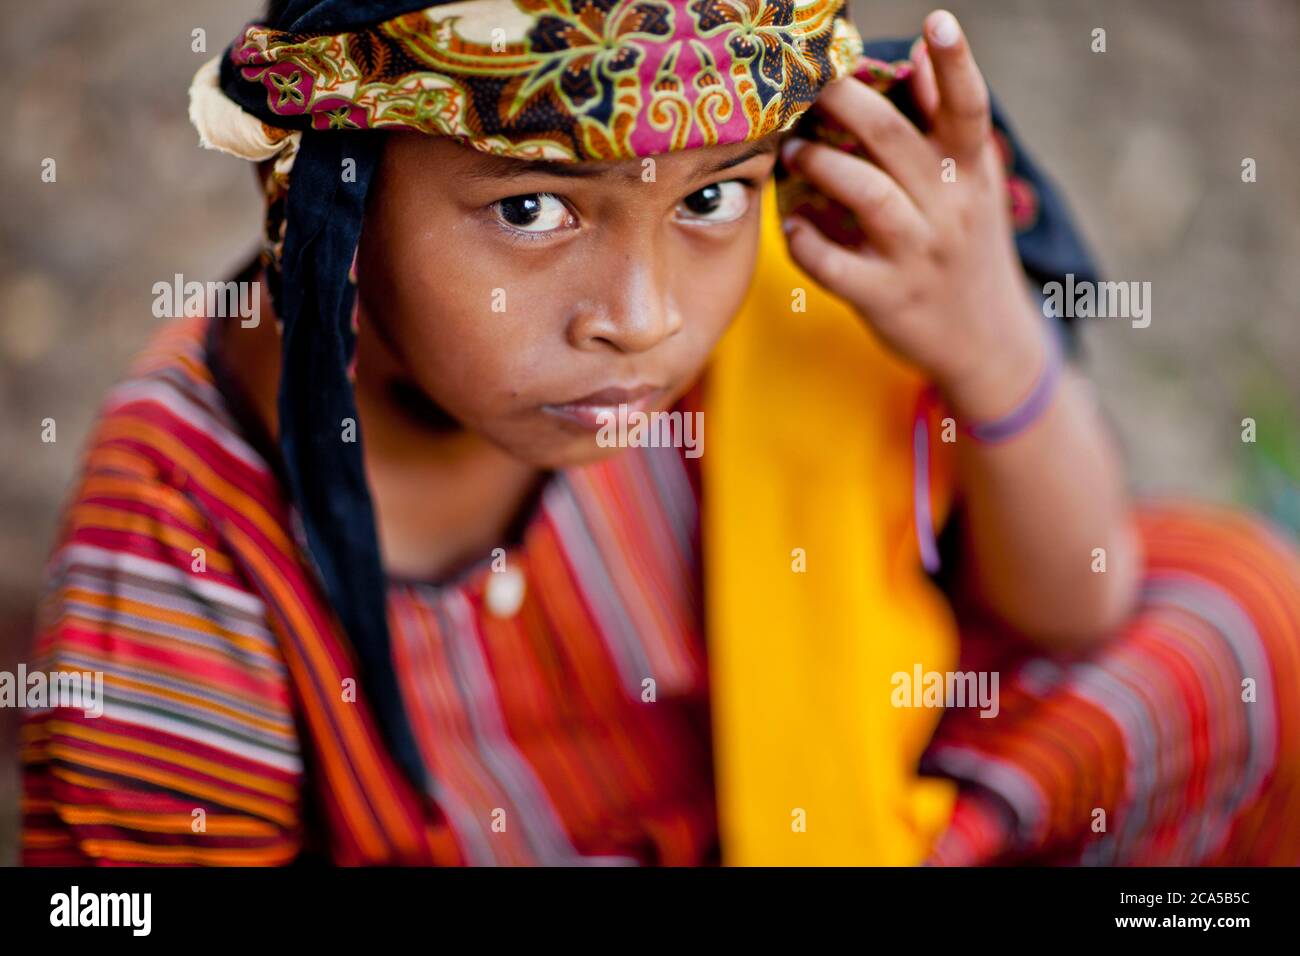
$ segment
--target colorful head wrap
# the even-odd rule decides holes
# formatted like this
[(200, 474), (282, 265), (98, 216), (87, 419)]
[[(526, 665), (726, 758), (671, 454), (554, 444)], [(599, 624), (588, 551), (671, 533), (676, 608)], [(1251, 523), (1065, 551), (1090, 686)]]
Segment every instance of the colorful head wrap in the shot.
[(299, 129), (403, 129), (448, 136), (488, 152), (525, 159), (618, 160), (689, 148), (751, 140), (787, 127), (810, 104), (826, 81), (847, 74), (860, 53), (861, 40), (843, 14), (844, 0), (587, 0), (468, 0), (409, 11), (407, 4), (387, 4), (402, 11), (376, 24), (365, 24), (361, 13), (335, 14), (338, 3), (321, 3), (286, 28), (248, 26), (222, 65), (222, 89), (254, 115), (273, 125)]
[[(410, 130), (449, 136), (484, 152), (526, 159), (573, 161), (615, 160), (752, 140), (804, 123), (804, 134), (836, 141), (838, 133), (806, 110), (829, 81), (851, 74), (890, 94), (907, 111), (907, 42), (863, 45), (840, 0), (481, 0), (429, 5), (411, 0), (289, 0), (274, 5), (268, 23), (249, 25), (219, 58), (199, 69), (191, 89), (191, 116), (204, 145), (270, 164), (264, 262), (282, 336), (282, 369), (278, 404), (282, 474), (301, 521), (300, 538), (360, 662), (362, 680), (396, 759), (426, 792), (430, 786), (401, 703), (390, 655), (383, 571), (360, 442), (340, 442), (340, 423), (358, 415), (349, 372), (355, 345), (353, 264), (368, 190), (384, 140), (371, 130)], [(1024, 158), (1007, 145), (1008, 173), (1020, 218), (1017, 243), (1031, 275), (1093, 275), (1088, 259), (1050, 188)], [(847, 227), (843, 211), (788, 177), (781, 185), (782, 206), (798, 209), (836, 236)], [(995, 106), (995, 120), (1006, 145), (1011, 142)]]

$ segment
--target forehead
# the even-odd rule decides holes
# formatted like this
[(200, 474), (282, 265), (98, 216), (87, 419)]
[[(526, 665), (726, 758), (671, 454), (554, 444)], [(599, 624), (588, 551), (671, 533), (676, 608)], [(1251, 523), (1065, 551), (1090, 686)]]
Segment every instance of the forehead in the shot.
[(459, 174), (471, 179), (507, 182), (531, 175), (542, 175), (575, 179), (641, 179), (644, 168), (650, 160), (661, 170), (687, 178), (697, 178), (719, 173), (739, 165), (757, 156), (776, 153), (780, 135), (772, 134), (756, 141), (686, 150), (649, 157), (615, 161), (583, 162), (532, 161), (496, 156), (457, 145), (457, 149), (463, 154)]

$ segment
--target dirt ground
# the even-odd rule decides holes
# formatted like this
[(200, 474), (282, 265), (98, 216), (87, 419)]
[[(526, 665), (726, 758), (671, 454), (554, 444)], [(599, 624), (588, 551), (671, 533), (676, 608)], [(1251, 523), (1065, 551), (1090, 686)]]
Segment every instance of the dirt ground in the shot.
[[(952, 0), (989, 80), (1028, 146), (1064, 186), (1109, 278), (1152, 283), (1152, 323), (1143, 329), (1119, 319), (1095, 320), (1085, 328), (1086, 365), (1126, 446), (1134, 489), (1239, 501), (1300, 529), (1300, 442), (1295, 423), (1300, 400), (1300, 183), (1295, 156), (1300, 145), (1300, 8), (1291, 0), (1036, 0)], [(193, 71), (255, 14), (257, 3), (141, 0), (5, 0), (0, 62), (12, 124), (0, 149), (0, 447), (0, 669), (11, 670), (27, 643), (40, 570), (97, 402), (160, 321), (151, 315), (152, 283), (176, 274), (220, 278), (252, 249), (261, 211), (250, 171), (234, 159), (201, 151), (186, 118), (186, 90)], [(0, 711), (0, 864), (13, 861), (17, 798), (15, 711)], [(929, 4), (854, 2), (856, 21), (866, 36), (914, 34)], [(1241, 442), (1241, 420), (1257, 419), (1259, 442)], [(41, 421), (57, 422), (57, 442), (41, 442)], [(57, 182), (41, 182), (42, 161), (57, 161)], [(190, 49), (196, 28), (206, 30), (207, 54)], [(1241, 181), (1245, 158), (1256, 161), (1257, 182)], [(1106, 30), (1106, 52), (1091, 50), (1096, 28)]]

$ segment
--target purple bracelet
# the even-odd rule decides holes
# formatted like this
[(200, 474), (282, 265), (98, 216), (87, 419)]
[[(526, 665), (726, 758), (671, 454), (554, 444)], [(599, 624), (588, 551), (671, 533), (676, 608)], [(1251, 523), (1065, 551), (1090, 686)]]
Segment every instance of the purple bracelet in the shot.
[[(932, 575), (940, 569), (940, 559), (930, 506), (929, 428), (928, 423), (929, 409), (939, 401), (937, 391), (933, 385), (920, 393), (914, 417), (913, 434), (913, 515), (922, 566)], [(1011, 411), (997, 419), (963, 427), (963, 432), (982, 444), (1002, 442), (1020, 433), (1040, 417), (1049, 405), (1060, 378), (1063, 362), (1061, 346), (1055, 335), (1048, 338), (1046, 363), (1029, 395)]]
[(1030, 393), (1013, 409), (1001, 417), (985, 422), (974, 423), (963, 428), (966, 434), (980, 443), (991, 444), (1002, 442), (1020, 433), (1034, 423), (1048, 408), (1057, 386), (1063, 365), (1060, 347), (1054, 336), (1048, 336), (1046, 363)]

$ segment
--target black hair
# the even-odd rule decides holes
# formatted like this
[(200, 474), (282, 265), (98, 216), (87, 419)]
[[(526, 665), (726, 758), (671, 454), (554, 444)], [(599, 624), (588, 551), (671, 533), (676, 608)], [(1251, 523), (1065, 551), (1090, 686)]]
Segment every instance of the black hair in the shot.
[(337, 33), (373, 25), (399, 15), (432, 6), (438, 6), (451, 0), (267, 0), (264, 23), (273, 29), (286, 30), (299, 30), (312, 33)]
[(292, 0), (268, 0), (266, 7), (264, 20), (268, 24), (276, 24), (280, 22), (285, 15)]

